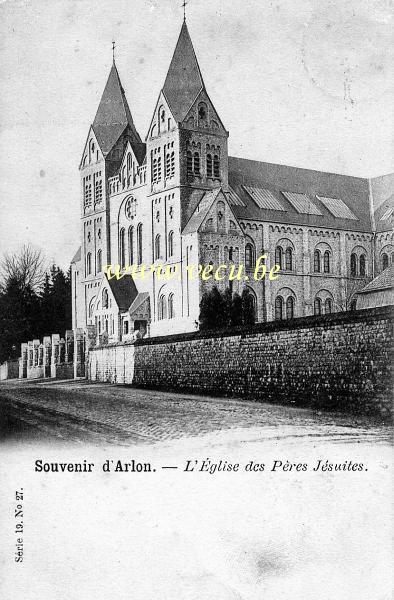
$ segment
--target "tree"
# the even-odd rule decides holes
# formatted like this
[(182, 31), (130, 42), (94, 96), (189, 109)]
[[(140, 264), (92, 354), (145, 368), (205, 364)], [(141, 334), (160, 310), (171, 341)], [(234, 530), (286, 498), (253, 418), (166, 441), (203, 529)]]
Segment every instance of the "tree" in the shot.
[(242, 325), (243, 321), (243, 306), (241, 297), (238, 293), (234, 293), (231, 304), (230, 315), (230, 325), (237, 326)]
[(45, 261), (41, 251), (35, 249), (29, 244), (24, 246), (17, 252), (12, 254), (6, 252), (0, 264), (0, 270), (3, 287), (9, 281), (18, 281), (21, 289), (30, 289), (36, 291), (42, 286), (45, 275)]
[(200, 304), (200, 314), (199, 318), (200, 324), (200, 328), (205, 330), (212, 329), (217, 329), (223, 327), (227, 324), (226, 320), (227, 312), (224, 297), (215, 285), (210, 291), (203, 294)]
[(20, 351), (20, 344), (25, 341), (39, 337), (39, 320), (40, 310), (39, 299), (37, 295), (31, 287), (22, 285), (20, 279), (16, 277), (10, 277), (6, 283), (0, 295), (0, 363), (11, 358), (18, 358)]
[(54, 264), (48, 274), (43, 271), (44, 259), (40, 251), (32, 250), (30, 246), (24, 246), (18, 253), (5, 255), (0, 264), (2, 279), (0, 286), (0, 363), (11, 358), (17, 358), (20, 354), (20, 343), (35, 339), (40, 339), (45, 335), (56, 333), (64, 334), (65, 330), (71, 328), (71, 282), (70, 271), (66, 274)]
[(253, 295), (246, 288), (242, 293), (242, 297), (237, 293), (232, 294), (228, 287), (224, 293), (219, 291), (217, 287), (213, 287), (210, 291), (205, 293), (202, 298), (200, 305), (200, 329), (205, 330), (209, 330), (218, 329), (230, 326), (238, 326), (242, 325), (249, 326), (255, 323), (255, 309)]
[(254, 300), (252, 295), (246, 287), (242, 293), (242, 298), (241, 296), (242, 304), (242, 318), (244, 326), (249, 326), (254, 324), (256, 318), (255, 311)]

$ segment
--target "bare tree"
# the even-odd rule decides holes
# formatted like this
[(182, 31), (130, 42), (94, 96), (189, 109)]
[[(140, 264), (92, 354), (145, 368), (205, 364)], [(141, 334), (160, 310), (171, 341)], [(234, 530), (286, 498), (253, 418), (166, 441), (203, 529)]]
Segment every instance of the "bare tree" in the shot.
[(24, 290), (28, 287), (36, 291), (40, 288), (44, 280), (46, 269), (45, 259), (42, 254), (41, 250), (35, 249), (29, 244), (24, 244), (20, 250), (13, 253), (5, 253), (0, 265), (1, 280), (4, 287), (10, 280), (16, 280)]

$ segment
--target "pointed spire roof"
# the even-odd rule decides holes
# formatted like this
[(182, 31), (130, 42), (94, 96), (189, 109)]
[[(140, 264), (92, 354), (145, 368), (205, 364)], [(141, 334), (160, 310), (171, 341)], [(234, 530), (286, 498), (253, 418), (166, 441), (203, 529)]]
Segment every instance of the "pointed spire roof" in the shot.
[(115, 63), (114, 61), (111, 69), (93, 124), (93, 129), (104, 156), (108, 154), (127, 126), (130, 126), (133, 140), (138, 144), (142, 143), (139, 135), (134, 125), (132, 117)]
[(185, 117), (200, 91), (205, 88), (203, 80), (191, 39), (187, 28), (186, 21), (184, 21), (181, 30), (163, 88), (163, 93), (169, 106), (174, 118), (177, 122), (181, 122)]

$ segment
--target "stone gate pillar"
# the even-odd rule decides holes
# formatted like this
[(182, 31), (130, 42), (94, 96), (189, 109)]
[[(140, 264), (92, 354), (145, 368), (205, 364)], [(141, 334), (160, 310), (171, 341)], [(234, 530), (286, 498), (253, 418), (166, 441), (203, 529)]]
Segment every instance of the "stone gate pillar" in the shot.
[(43, 339), (44, 355), (44, 376), (46, 377), (50, 377), (51, 375), (51, 354), (52, 348), (51, 337), (46, 335)]
[(32, 376), (32, 371), (34, 367), (34, 354), (33, 341), (29, 341), (27, 344), (27, 349), (28, 347), (27, 354), (27, 378), (31, 378)]
[(51, 377), (54, 378), (56, 377), (57, 365), (59, 361), (59, 344), (60, 338), (59, 334), (52, 334), (51, 339), (52, 344), (51, 355)]
[(74, 337), (74, 378), (78, 378), (85, 377), (85, 340), (84, 331), (81, 327), (75, 330)]
[(71, 363), (73, 362), (74, 350), (74, 334), (73, 330), (66, 330), (65, 335), (65, 362), (67, 363)]
[(27, 376), (28, 353), (28, 344), (26, 343), (22, 343), (21, 346), (21, 356), (19, 364), (19, 378), (26, 378)]
[(62, 364), (66, 362), (65, 359), (65, 346), (66, 344), (64, 339), (62, 337), (59, 342), (59, 349), (58, 360), (58, 364)]

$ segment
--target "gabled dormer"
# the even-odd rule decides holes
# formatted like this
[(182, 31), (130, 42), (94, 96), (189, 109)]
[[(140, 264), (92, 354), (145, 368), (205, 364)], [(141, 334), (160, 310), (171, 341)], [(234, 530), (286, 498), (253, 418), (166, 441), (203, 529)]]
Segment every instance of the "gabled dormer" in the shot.
[(120, 165), (118, 172), (108, 180), (109, 194), (112, 195), (128, 190), (145, 185), (146, 181), (146, 162), (145, 157), (141, 153), (137, 154), (133, 146), (130, 141), (127, 141), (123, 156)]

